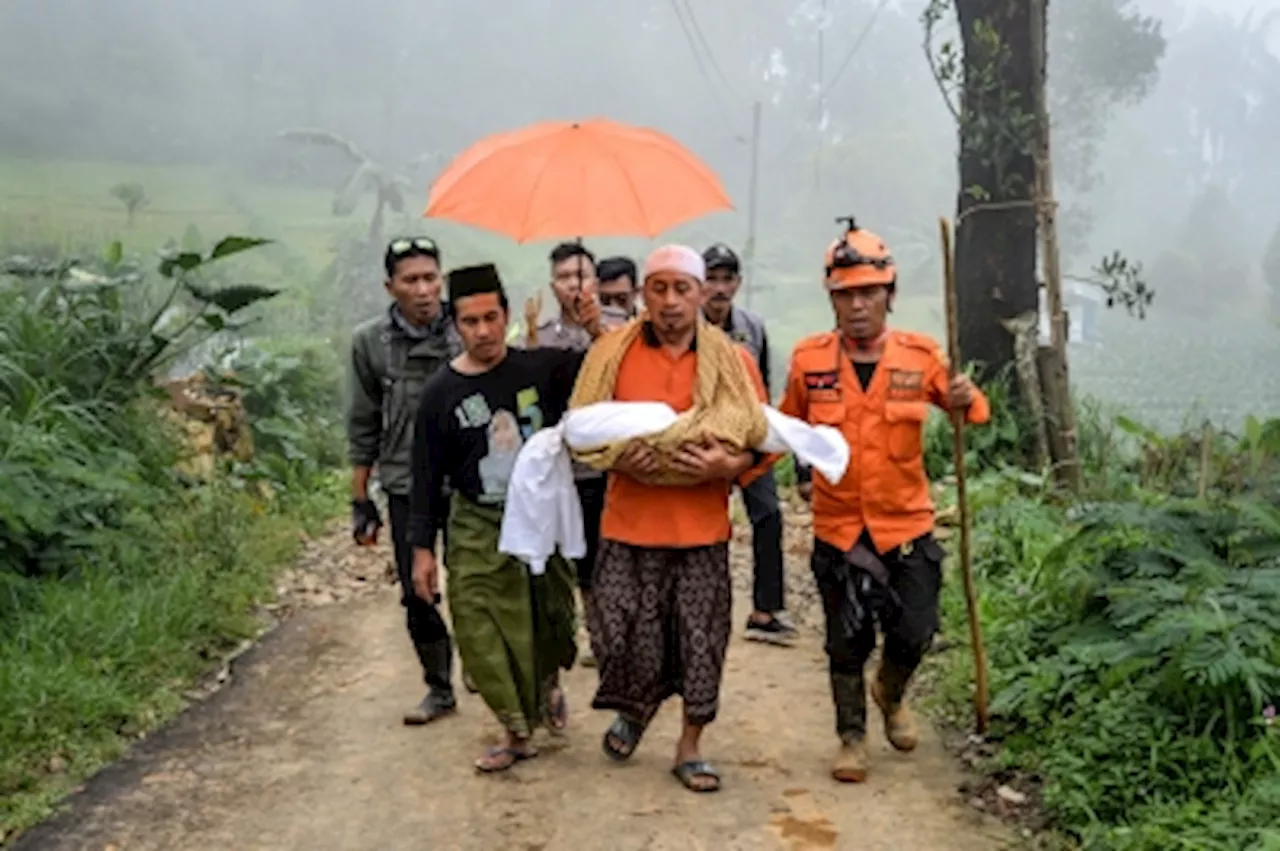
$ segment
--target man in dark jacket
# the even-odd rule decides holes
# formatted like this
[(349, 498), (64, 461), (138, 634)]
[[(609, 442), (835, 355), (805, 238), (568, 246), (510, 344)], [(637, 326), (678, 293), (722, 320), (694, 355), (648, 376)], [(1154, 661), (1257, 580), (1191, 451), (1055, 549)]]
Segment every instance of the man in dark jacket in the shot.
[(387, 495), (396, 564), (408, 627), (429, 691), (422, 701), (403, 715), (405, 724), (426, 724), (456, 711), (451, 675), (452, 641), (436, 604), (417, 597), (412, 586), (412, 549), (407, 540), (411, 486), (411, 454), (415, 418), (423, 388), (434, 373), (460, 351), (460, 343), (441, 296), (443, 283), (438, 245), (425, 237), (392, 240), (385, 253), (386, 289), (394, 301), (386, 313), (358, 327), (352, 335), (347, 430), (352, 477), (353, 535), (358, 543), (372, 543), (382, 522), (368, 489), (373, 470)]
[[(754, 568), (753, 610), (746, 625), (746, 639), (789, 647), (794, 641), (797, 632), (785, 613), (785, 590), (782, 517), (773, 474), (771, 469), (741, 491), (752, 528)], [(742, 284), (740, 261), (735, 252), (724, 243), (716, 243), (704, 252), (706, 279), (703, 315), (711, 323), (723, 329), (733, 340), (747, 349), (756, 359), (767, 392), (772, 393), (770, 385), (770, 353), (764, 321), (759, 315), (736, 305), (734, 300)]]

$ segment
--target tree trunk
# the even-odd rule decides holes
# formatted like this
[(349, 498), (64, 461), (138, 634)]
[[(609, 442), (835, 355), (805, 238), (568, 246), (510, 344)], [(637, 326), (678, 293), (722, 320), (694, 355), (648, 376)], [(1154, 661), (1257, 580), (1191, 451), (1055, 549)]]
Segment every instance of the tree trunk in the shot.
[[(1004, 329), (1003, 322), (1039, 308), (1036, 275), (1036, 216), (1032, 201), (1035, 181), (1031, 120), (1034, 103), (1035, 72), (1026, 0), (955, 0), (964, 48), (965, 82), (961, 105), (956, 263), (960, 348), (966, 361), (977, 361), (985, 378), (1003, 374), (1015, 358), (1013, 337)], [(1011, 392), (1019, 396), (1017, 384), (1011, 383)]]

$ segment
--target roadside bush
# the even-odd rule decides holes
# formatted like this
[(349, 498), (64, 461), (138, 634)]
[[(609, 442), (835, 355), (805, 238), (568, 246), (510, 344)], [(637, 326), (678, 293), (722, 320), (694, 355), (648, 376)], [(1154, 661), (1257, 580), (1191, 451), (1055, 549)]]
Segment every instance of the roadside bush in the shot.
[(298, 547), (298, 527), (332, 516), (340, 504), (326, 483), (338, 454), (337, 404), (338, 371), (322, 349), (296, 346), (282, 354), (264, 346), (240, 349), (235, 365), (259, 448), (252, 465), (276, 473), (271, 491), (245, 486), (248, 476), (229, 469), (205, 482), (178, 476), (173, 465), (184, 454), (179, 432), (162, 412), (168, 394), (155, 388), (155, 378), (210, 339), (237, 330), (246, 309), (275, 291), (232, 282), (210, 266), (262, 243), (231, 236), (207, 251), (175, 247), (162, 255), (155, 274), (145, 274), (113, 244), (103, 258), (84, 264), (47, 256), (11, 258), (0, 265), (0, 836), (35, 822), (75, 783), (121, 752), (129, 741), (172, 716), (184, 704), (183, 691), (236, 643), (261, 629), (253, 605), (272, 591), (274, 570)]
[(255, 456), (251, 462), (232, 464), (231, 471), (235, 476), (268, 484), (277, 495), (286, 497), (332, 479), (332, 472), (345, 462), (343, 415), (345, 409), (344, 376), (336, 348), (325, 341), (288, 339), (271, 343), (252, 342), (228, 352), (204, 370), (212, 385), (238, 388), (254, 438)]
[[(1202, 431), (1161, 437), (1127, 420), (1109, 428), (1083, 408), (1081, 430), (1089, 495), (1073, 506), (1032, 477), (1007, 471), (981, 471), (973, 478), (974, 554), (991, 672), (993, 735), (1003, 746), (992, 768), (1004, 782), (1018, 776), (1037, 791), (1052, 824), (1085, 848), (1138, 851), (1176, 847), (1231, 850), (1280, 848), (1280, 730), (1271, 720), (1280, 694), (1280, 501), (1275, 498), (1277, 445), (1268, 441), (1279, 425), (1255, 420), (1241, 439)], [(967, 702), (972, 661), (967, 654), (951, 654), (941, 672), (953, 713)], [(953, 582), (943, 598), (948, 632), (964, 636), (964, 603)]]
[[(1016, 407), (1010, 404), (1010, 379), (1006, 376), (985, 385), (981, 388), (990, 401), (992, 412), (991, 422), (983, 426), (966, 429), (966, 468), (971, 470), (1023, 464), (1030, 456), (1031, 446), (1026, 436), (1030, 434), (1024, 418)], [(942, 411), (933, 410), (927, 423), (924, 438), (925, 470), (933, 482), (955, 473), (954, 464), (953, 432), (950, 420)]]

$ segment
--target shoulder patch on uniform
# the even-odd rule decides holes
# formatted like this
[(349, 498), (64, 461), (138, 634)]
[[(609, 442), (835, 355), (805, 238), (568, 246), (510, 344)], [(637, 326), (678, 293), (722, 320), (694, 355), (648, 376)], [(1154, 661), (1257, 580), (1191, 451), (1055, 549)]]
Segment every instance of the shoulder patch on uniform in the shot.
[(835, 332), (828, 331), (813, 334), (803, 338), (796, 343), (794, 347), (793, 352), (817, 350), (830, 347), (834, 345), (838, 342)]

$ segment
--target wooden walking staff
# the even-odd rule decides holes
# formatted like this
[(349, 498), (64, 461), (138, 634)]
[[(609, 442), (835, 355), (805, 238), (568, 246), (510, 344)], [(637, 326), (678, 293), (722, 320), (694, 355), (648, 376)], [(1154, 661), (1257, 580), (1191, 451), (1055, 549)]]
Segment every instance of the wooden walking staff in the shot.
[[(953, 445), (960, 526), (960, 557), (971, 643), (975, 667), (975, 693), (974, 697), (977, 733), (985, 734), (988, 724), (988, 698), (987, 665), (979, 615), (979, 604), (972, 568), (970, 537), (970, 521), (967, 502), (965, 456), (966, 452), (965, 430), (965, 411), (954, 411), (950, 414), (953, 427)], [(940, 218), (940, 227), (943, 257), (947, 315), (949, 368), (953, 378), (961, 368), (962, 361), (959, 344), (956, 288), (950, 224), (946, 218)]]

